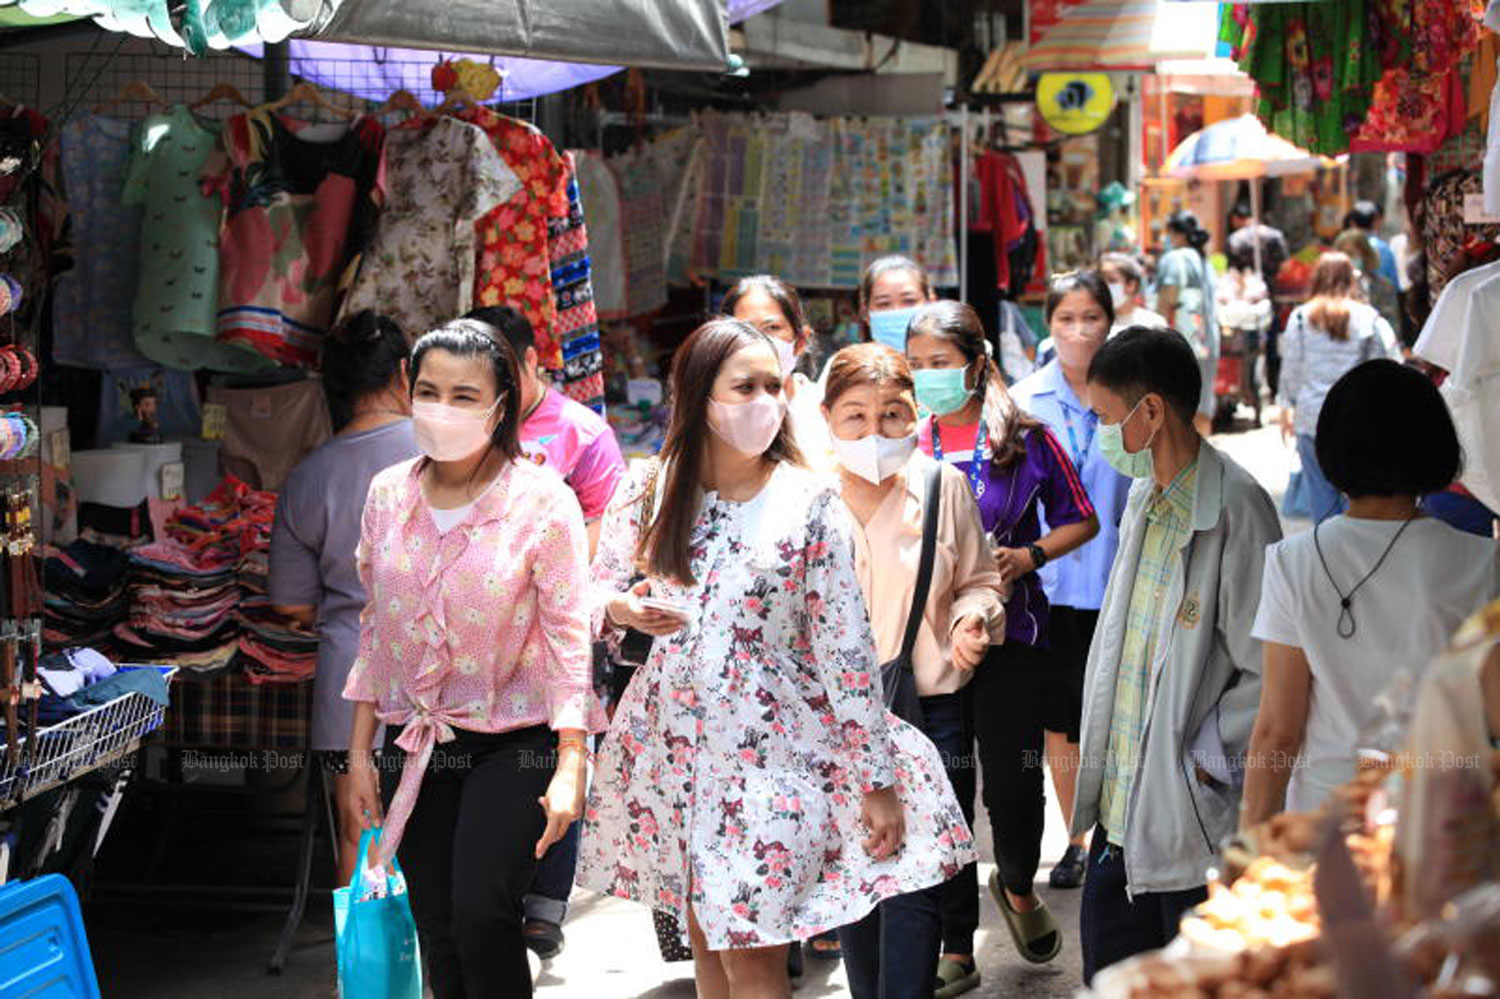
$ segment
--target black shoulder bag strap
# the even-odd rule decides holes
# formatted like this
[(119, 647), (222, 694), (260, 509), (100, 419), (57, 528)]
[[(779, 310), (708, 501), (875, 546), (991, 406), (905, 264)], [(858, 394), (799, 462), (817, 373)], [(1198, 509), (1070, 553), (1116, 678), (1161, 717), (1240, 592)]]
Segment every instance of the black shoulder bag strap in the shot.
[(917, 579), (912, 602), (907, 621), (900, 654), (906, 669), (912, 670), (911, 658), (918, 632), (926, 607), (932, 578), (941, 501), (941, 483), (942, 463), (933, 461), (929, 469), (925, 486), (923, 532)]

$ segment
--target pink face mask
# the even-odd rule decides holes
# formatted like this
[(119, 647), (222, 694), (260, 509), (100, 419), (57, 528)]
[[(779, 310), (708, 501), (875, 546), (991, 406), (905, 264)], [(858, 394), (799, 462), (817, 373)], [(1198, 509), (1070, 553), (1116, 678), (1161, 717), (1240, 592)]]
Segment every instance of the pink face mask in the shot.
[(459, 461), (469, 458), (489, 444), (492, 437), (487, 423), (501, 401), (497, 399), (495, 405), (483, 411), (452, 406), (447, 404), (427, 401), (413, 401), (412, 416), (415, 439), (421, 451), (432, 460), (444, 462)]
[(762, 455), (770, 446), (780, 431), (787, 407), (783, 398), (762, 393), (749, 402), (728, 405), (713, 399), (708, 402), (709, 426), (727, 443), (736, 450), (747, 455)]

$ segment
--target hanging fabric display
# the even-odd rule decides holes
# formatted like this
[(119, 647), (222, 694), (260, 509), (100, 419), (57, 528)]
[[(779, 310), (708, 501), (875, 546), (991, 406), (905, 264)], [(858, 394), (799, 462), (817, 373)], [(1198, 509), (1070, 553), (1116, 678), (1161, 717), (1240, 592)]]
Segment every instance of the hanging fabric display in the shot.
[(549, 221), (549, 254), (552, 265), (552, 283), (557, 316), (556, 327), (562, 358), (558, 387), (567, 396), (602, 413), (604, 409), (603, 355), (593, 291), (590, 240), (576, 177), (576, 157), (566, 153), (569, 175), (567, 190), (570, 208), (566, 217)]
[(140, 210), (122, 202), (120, 194), (130, 156), (133, 127), (128, 121), (96, 114), (81, 114), (63, 126), (60, 141), (60, 174), (69, 217), (68, 242), (72, 252), (72, 267), (58, 276), (54, 286), (53, 322), (54, 326), (53, 360), (58, 364), (97, 369), (118, 368), (149, 363), (136, 349), (131, 320), (138, 279), (137, 247), (140, 233)]
[(342, 311), (347, 315), (367, 308), (392, 318), (411, 339), (470, 309), (476, 274), (476, 222), (521, 192), (521, 182), (480, 128), (457, 119), (444, 117), (431, 120), (420, 119), (386, 133), (386, 194), (376, 233)]
[(383, 195), (383, 125), (367, 115), (345, 126), (302, 125), (263, 108), (228, 120), (222, 142), (226, 164), (213, 181), (224, 203), (226, 219), (220, 239), (220, 279), (218, 337), (221, 342), (245, 346), (282, 365), (302, 368), (316, 365), (322, 340), (371, 234)]
[(1410, 40), (1396, 31), (1385, 31), (1381, 0), (1341, 0), (1337, 2), (1297, 2), (1225, 6), (1220, 38), (1231, 46), (1241, 69), (1256, 81), (1259, 94), (1257, 114), (1268, 129), (1309, 151), (1332, 156), (1348, 150), (1349, 134), (1365, 122), (1376, 85), (1387, 68), (1402, 64), (1409, 53)]
[(624, 257), (625, 296), (627, 312), (632, 316), (646, 315), (666, 305), (666, 286), (664, 268), (665, 224), (667, 220), (664, 180), (657, 157), (641, 148), (606, 161), (614, 176), (619, 194)]
[(135, 291), (134, 338), (136, 348), (153, 362), (173, 368), (247, 372), (269, 367), (270, 359), (243, 346), (217, 342), (220, 203), (201, 194), (202, 171), (219, 144), (218, 123), (196, 117), (187, 107), (178, 106), (165, 113), (148, 116), (137, 129), (122, 197), (123, 203), (142, 206), (139, 246), (140, 277)]
[(550, 141), (535, 127), (478, 106), (459, 111), (459, 118), (482, 128), (522, 185), (521, 192), (483, 217), (478, 224), (479, 246), (473, 305), (478, 306), (511, 305), (522, 312), (533, 327), (543, 368), (556, 371), (562, 367), (561, 351), (554, 326), (556, 310), (552, 289), (548, 245), (550, 220), (568, 215), (567, 166)]
[(941, 120), (924, 118), (861, 119), (849, 118), (814, 119), (805, 115), (761, 116), (704, 113), (699, 123), (704, 136), (704, 165), (701, 169), (691, 271), (726, 278), (773, 270), (795, 285), (810, 287), (856, 287), (869, 260), (886, 254), (905, 254), (921, 261), (939, 287), (958, 284), (952, 210), (953, 178), (948, 125)]
[(594, 272), (593, 287), (598, 318), (604, 320), (629, 318), (630, 313), (627, 302), (626, 263), (620, 192), (615, 176), (600, 153), (592, 151), (579, 151), (575, 158), (579, 191), (584, 213), (589, 223), (591, 258)]
[(1350, 149), (1355, 152), (1395, 151), (1432, 153), (1449, 137), (1463, 131), (1467, 117), (1466, 100), (1459, 65), (1478, 44), (1479, 29), (1470, 12), (1470, 0), (1426, 0), (1386, 11), (1387, 34), (1411, 39), (1409, 64), (1390, 68), (1376, 85), (1366, 121), (1351, 138)]

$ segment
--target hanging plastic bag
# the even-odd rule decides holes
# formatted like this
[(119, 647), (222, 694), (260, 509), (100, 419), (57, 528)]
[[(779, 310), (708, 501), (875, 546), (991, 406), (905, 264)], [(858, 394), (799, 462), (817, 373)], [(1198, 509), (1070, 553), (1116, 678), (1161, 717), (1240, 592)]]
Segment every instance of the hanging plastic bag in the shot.
[(421, 964), (416, 930), (403, 875), (395, 857), (389, 858), (389, 872), (383, 867), (367, 871), (370, 844), (380, 842), (381, 830), (377, 828), (362, 833), (356, 866), (350, 885), (333, 891), (339, 992), (341, 999), (423, 999)]

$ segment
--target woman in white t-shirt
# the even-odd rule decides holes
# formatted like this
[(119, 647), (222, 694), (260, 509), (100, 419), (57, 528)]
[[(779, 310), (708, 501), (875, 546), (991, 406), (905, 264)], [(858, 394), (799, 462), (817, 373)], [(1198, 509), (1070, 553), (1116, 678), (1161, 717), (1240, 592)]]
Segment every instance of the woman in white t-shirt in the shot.
[(1168, 325), (1163, 317), (1142, 305), (1145, 286), (1144, 276), (1139, 263), (1133, 256), (1123, 253), (1105, 253), (1100, 259), (1099, 270), (1109, 287), (1114, 307), (1114, 319), (1108, 334), (1110, 338), (1126, 329), (1136, 326), (1164, 328)]
[(1336, 382), (1325, 398), (1317, 426), (1316, 455), (1331, 483), (1349, 498), (1348, 512), (1268, 547), (1260, 607), (1252, 634), (1264, 643), (1263, 690), (1245, 781), (1243, 823), (1249, 827), (1283, 811), (1312, 811), (1355, 774), (1360, 735), (1373, 717), (1376, 697), (1403, 671), (1417, 678), (1467, 617), (1500, 593), (1500, 552), (1495, 541), (1463, 533), (1419, 513), (1420, 497), (1446, 488), (1460, 472), (1461, 453), (1452, 421), (1436, 388), (1422, 374), (1385, 358), (1359, 364)]

